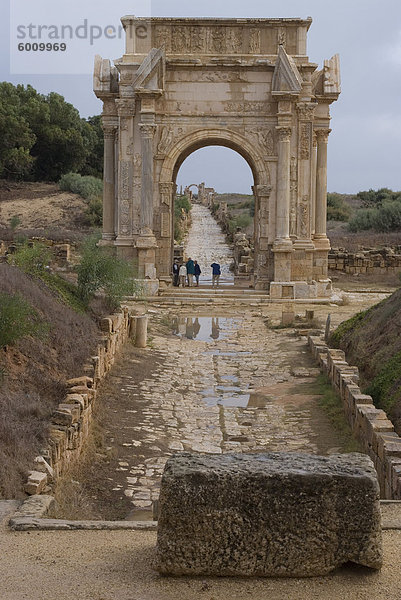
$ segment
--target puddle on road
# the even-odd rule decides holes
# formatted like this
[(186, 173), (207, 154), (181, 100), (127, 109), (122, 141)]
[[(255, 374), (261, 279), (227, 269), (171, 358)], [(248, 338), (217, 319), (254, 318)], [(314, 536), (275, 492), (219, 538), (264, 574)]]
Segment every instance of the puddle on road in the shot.
[(237, 321), (232, 318), (208, 317), (173, 317), (172, 322), (172, 330), (173, 334), (183, 338), (209, 342), (213, 340), (219, 340), (226, 339), (234, 329)]

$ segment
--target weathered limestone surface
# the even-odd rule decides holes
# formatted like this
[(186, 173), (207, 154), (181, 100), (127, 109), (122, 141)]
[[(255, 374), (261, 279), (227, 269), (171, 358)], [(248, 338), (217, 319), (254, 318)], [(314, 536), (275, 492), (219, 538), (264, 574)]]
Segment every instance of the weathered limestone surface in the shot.
[(381, 523), (379, 500), (379, 489), (373, 465), (368, 457), (358, 454), (339, 455), (323, 457), (294, 453), (279, 453), (240, 455), (208, 456), (183, 453), (169, 459), (163, 475), (160, 499), (161, 516), (159, 521), (157, 551), (159, 572), (170, 575), (258, 576), (319, 576), (329, 572), (348, 561), (376, 569), (382, 566)]
[[(183, 162), (195, 150), (210, 145), (226, 146), (242, 155), (254, 174), (255, 215), (255, 286), (259, 289), (271, 289), (275, 297), (306, 298), (330, 296), (331, 290), (327, 277), (327, 256), (330, 245), (326, 235), (327, 149), (330, 120), (330, 106), (340, 95), (340, 69), (337, 55), (325, 61), (322, 69), (308, 59), (306, 41), (311, 19), (273, 19), (143, 18), (124, 16), (122, 22), (126, 35), (126, 53), (113, 64), (96, 55), (94, 74), (94, 92), (103, 102), (102, 122), (105, 134), (105, 167), (103, 244), (116, 247), (118, 253), (137, 261), (140, 278), (153, 282), (170, 278), (173, 257), (173, 221), (177, 174)], [(201, 197), (211, 197), (214, 190), (201, 184)]]

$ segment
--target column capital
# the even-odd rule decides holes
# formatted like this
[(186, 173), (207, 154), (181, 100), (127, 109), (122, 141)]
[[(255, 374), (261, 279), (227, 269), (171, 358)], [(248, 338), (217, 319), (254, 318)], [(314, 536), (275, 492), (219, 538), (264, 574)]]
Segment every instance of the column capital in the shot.
[(286, 142), (290, 141), (292, 133), (292, 127), (286, 126), (278, 126), (277, 125), (276, 130), (278, 133), (279, 142)]
[(117, 110), (119, 117), (134, 117), (136, 110), (136, 103), (135, 98), (126, 98), (124, 99), (118, 99), (114, 102), (116, 102)]
[(157, 127), (155, 124), (147, 123), (141, 123), (140, 122), (139, 127), (141, 134), (141, 138), (144, 139), (153, 139), (154, 136), (156, 131)]
[(253, 186), (253, 190), (255, 195), (258, 197), (270, 197), (270, 195), (272, 190), (272, 186), (265, 184), (260, 184), (262, 185), (257, 185)]
[(118, 118), (114, 117), (103, 117), (102, 120), (102, 127), (104, 134), (104, 138), (107, 139), (114, 139), (115, 136), (118, 129)]
[(317, 104), (315, 103), (305, 102), (301, 102), (296, 104), (299, 119), (303, 121), (313, 121), (316, 108)]
[(328, 141), (329, 134), (333, 131), (329, 128), (320, 128), (314, 130), (317, 140), (318, 143), (323, 142), (327, 143)]

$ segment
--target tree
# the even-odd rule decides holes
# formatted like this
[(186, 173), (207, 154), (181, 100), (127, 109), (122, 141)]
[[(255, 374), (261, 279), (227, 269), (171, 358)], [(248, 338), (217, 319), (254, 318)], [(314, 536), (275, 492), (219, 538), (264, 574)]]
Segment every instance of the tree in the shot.
[(3, 81), (0, 85), (0, 176), (12, 179), (57, 180), (65, 173), (72, 171), (99, 177), (102, 173), (103, 153), (103, 136), (100, 117), (92, 117), (87, 120), (81, 118), (78, 111), (60, 95), (53, 92), (47, 95), (40, 94), (32, 86), (14, 85)]
[(10, 83), (4, 82), (0, 84), (0, 177), (12, 179), (23, 179), (29, 176), (32, 170), (34, 162), (34, 158), (29, 154), (36, 140), (36, 137), (30, 127), (29, 123), (21, 113), (21, 107), (18, 87), (16, 88)]

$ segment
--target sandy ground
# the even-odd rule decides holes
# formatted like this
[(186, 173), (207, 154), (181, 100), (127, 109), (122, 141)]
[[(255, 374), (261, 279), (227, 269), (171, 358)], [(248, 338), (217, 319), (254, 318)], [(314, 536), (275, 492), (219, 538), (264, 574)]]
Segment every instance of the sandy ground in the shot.
[(83, 199), (75, 194), (60, 191), (57, 185), (44, 183), (32, 184), (19, 184), (11, 183), (8, 191), (4, 187), (0, 189), (0, 226), (7, 227), (10, 219), (14, 216), (18, 216), (21, 222), (19, 229), (52, 229), (57, 228), (73, 230), (81, 220), (87, 205)]
[(337, 600), (342, 599), (363, 600), (374, 599), (397, 600), (401, 599), (401, 531), (384, 531), (384, 566), (380, 573), (353, 566), (345, 567), (328, 576), (309, 579), (172, 578), (159, 576), (154, 567), (156, 533), (119, 531), (36, 532), (18, 533), (7, 530), (4, 521), (0, 531), (0, 600), (178, 600), (264, 600), (268, 599), (277, 600)]

